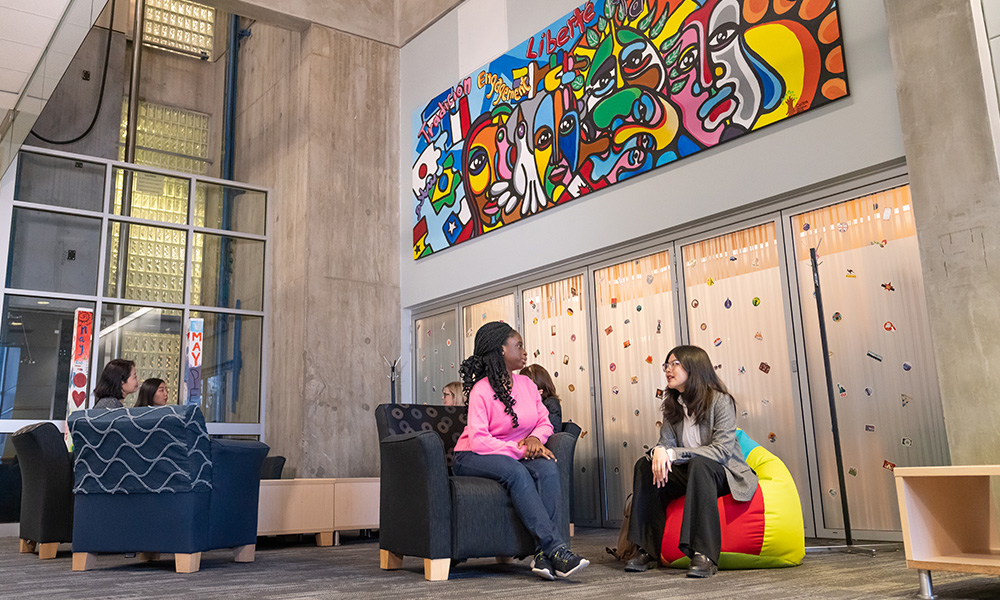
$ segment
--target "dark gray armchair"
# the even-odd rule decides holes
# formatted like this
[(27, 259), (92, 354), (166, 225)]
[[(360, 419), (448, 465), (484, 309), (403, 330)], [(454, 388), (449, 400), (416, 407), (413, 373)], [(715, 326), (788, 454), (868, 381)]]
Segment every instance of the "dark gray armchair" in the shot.
[[(536, 543), (515, 512), (508, 493), (499, 482), (486, 478), (453, 476), (450, 467), (455, 445), (467, 422), (467, 407), (385, 404), (377, 407), (375, 412), (381, 451), (380, 543), (380, 568), (393, 569), (401, 567), (403, 555), (424, 558), (425, 578), (429, 580), (446, 580), (453, 560), (486, 557), (526, 557), (534, 552)], [(557, 456), (564, 505), (563, 518), (558, 526), (564, 537), (569, 540), (569, 520), (573, 462), (578, 429), (554, 434), (545, 445)]]

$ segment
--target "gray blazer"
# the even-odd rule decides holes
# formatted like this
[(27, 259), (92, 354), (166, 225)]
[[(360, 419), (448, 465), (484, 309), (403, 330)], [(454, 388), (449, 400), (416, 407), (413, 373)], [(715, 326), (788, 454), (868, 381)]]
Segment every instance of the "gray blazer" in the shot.
[(757, 475), (746, 463), (736, 438), (736, 417), (735, 404), (731, 397), (720, 393), (715, 393), (710, 410), (706, 413), (707, 419), (699, 424), (699, 432), (703, 445), (695, 448), (687, 448), (680, 445), (677, 440), (683, 440), (683, 421), (671, 424), (664, 418), (657, 447), (676, 448), (676, 464), (683, 464), (697, 454), (724, 465), (731, 494), (735, 500), (745, 502), (751, 500), (756, 490), (758, 483)]

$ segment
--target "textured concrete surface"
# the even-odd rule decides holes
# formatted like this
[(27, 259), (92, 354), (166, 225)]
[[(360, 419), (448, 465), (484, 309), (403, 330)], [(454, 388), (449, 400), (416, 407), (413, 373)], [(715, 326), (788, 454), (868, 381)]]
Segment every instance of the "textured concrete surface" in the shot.
[(243, 48), (239, 118), (238, 179), (270, 185), (272, 192), (270, 365), (268, 371), (267, 443), (287, 458), (286, 473), (301, 477), (339, 477), (378, 475), (378, 454), (373, 409), (389, 398), (383, 357), (399, 357), (399, 290), (397, 189), (398, 107), (398, 50), (392, 46), (316, 25), (300, 33), (257, 24)]
[(969, 0), (885, 0), (905, 150), (908, 162), (926, 294), (951, 455), (953, 464), (1000, 463), (1000, 446), (983, 441), (996, 439), (1000, 430), (1000, 405), (994, 400), (1000, 383), (1000, 313), (995, 308), (1000, 289), (1000, 233), (989, 224), (1000, 220), (1000, 182), (994, 133), (997, 121), (995, 90), (983, 78), (992, 68), (979, 52), (986, 42), (985, 29), (974, 20)]

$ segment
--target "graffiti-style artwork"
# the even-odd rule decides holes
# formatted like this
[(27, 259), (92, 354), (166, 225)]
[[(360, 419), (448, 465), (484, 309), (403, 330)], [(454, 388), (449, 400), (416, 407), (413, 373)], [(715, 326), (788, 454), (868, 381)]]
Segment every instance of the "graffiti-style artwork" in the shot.
[(415, 260), (756, 130), (849, 95), (836, 0), (592, 0), (454, 85), (414, 113), (415, 157), (412, 169), (414, 207), (413, 250)]

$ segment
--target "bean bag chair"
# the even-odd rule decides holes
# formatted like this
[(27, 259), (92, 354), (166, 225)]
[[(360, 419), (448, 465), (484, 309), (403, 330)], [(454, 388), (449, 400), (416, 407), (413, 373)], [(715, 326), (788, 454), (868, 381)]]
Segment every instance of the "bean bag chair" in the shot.
[[(780, 459), (748, 437), (742, 430), (737, 430), (737, 439), (747, 463), (758, 474), (759, 486), (750, 502), (737, 502), (728, 494), (718, 499), (722, 536), (722, 543), (719, 569), (774, 568), (800, 565), (805, 553), (803, 520), (799, 495), (789, 471)], [(661, 552), (661, 563), (667, 566), (686, 569), (690, 561), (678, 548), (685, 498), (681, 497), (669, 502)]]

